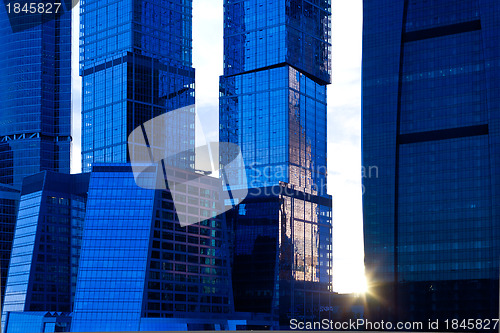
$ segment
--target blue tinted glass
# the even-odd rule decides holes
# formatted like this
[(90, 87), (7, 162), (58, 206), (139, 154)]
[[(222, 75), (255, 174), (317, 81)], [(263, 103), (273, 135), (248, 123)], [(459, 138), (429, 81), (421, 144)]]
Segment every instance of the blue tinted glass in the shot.
[(83, 224), (87, 191), (89, 178), (88, 174), (73, 175), (63, 174), (46, 171), (24, 178), (19, 206), (5, 291), (5, 298), (2, 316), (2, 323), (12, 328), (14, 324), (12, 312), (44, 312), (48, 311), (69, 313), (72, 311), (78, 271)]
[(67, 11), (53, 20), (31, 27), (26, 30), (13, 30), (6, 12), (7, 6), (0, 6), (0, 44), (2, 48), (0, 55), (0, 71), (2, 75), (0, 82), (0, 151), (0, 182), (13, 185), (20, 189), (23, 177), (45, 170), (70, 173), (71, 112), (71, 12)]
[(239, 193), (233, 192), (234, 200), (242, 203), (225, 215), (233, 234), (232, 242), (233, 284), (236, 311), (268, 313), (276, 314), (275, 328), (288, 327), (290, 318), (314, 318), (320, 306), (320, 297), (324, 300), (331, 280), (331, 200), (326, 191), (326, 116), (327, 112), (326, 87), (330, 80), (330, 1), (278, 1), (245, 0), (241, 1), (224, 1), (224, 74), (220, 81), (220, 140), (240, 145), (244, 162), (240, 169), (234, 167), (232, 179), (241, 179), (240, 183), (231, 185), (238, 190), (246, 184), (250, 189), (249, 198), (239, 197)]
[[(210, 181), (203, 179), (190, 185), (178, 184), (170, 191), (150, 190), (137, 187), (130, 165), (122, 164), (96, 164), (93, 168), (85, 224), (72, 327), (73, 331), (106, 331), (152, 329), (159, 326), (171, 329), (197, 323), (211, 325), (215, 323), (227, 325), (227, 321), (233, 312), (227, 242), (227, 231), (223, 219), (215, 214), (210, 208), (218, 210), (219, 202), (218, 180), (214, 178)], [(156, 170), (141, 174), (145, 182), (156, 183), (157, 175)], [(178, 218), (179, 214), (186, 215), (192, 224), (186, 227), (181, 226)], [(170, 321), (165, 318), (181, 318), (192, 317), (193, 323), (188, 320)], [(175, 175), (185, 176), (190, 171), (176, 170)], [(162, 318), (157, 321), (152, 318)]]
[[(171, 110), (194, 104), (194, 70), (192, 66), (192, 42), (191, 29), (192, 3), (179, 1), (167, 2), (158, 0), (147, 2), (132, 0), (111, 3), (95, 0), (81, 2), (81, 30), (80, 65), (82, 77), (82, 164), (84, 172), (89, 172), (93, 162), (122, 163), (127, 162), (127, 137), (137, 127), (149, 120)], [(194, 128), (187, 136), (189, 143), (194, 139)]]
[(377, 169), (376, 173), (365, 175), (363, 204), (364, 214), (365, 264), (375, 293), (385, 303), (374, 303), (371, 309), (374, 315), (387, 320), (392, 316), (413, 320), (460, 318), (496, 316), (498, 311), (499, 229), (495, 212), (499, 197), (495, 190), (498, 184), (499, 93), (500, 60), (498, 43), (500, 6), (497, 1), (467, 1), (432, 0), (426, 1), (392, 1), (383, 7), (372, 1), (364, 1), (363, 64), (363, 167)]

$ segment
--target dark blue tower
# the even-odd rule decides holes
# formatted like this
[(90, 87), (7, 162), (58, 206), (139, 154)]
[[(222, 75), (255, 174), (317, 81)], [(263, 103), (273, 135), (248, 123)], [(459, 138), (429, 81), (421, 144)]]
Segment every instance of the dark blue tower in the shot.
[(234, 199), (225, 205), (240, 204), (226, 215), (233, 234), (233, 287), (236, 311), (272, 314), (277, 326), (287, 327), (290, 318), (312, 318), (319, 313), (321, 291), (329, 290), (331, 279), (331, 199), (326, 192), (326, 87), (330, 81), (330, 27), (331, 5), (329, 1), (309, 1), (297, 0), (277, 1), (224, 1), (224, 73), (220, 81), (220, 141), (234, 143), (241, 147), (244, 163), (237, 172), (241, 180), (241, 187), (248, 186), (251, 194), (246, 198), (232, 190)]
[(64, 173), (70, 173), (71, 112), (71, 0), (69, 3), (60, 7), (58, 16), (53, 14), (48, 21), (49, 14), (31, 17), (23, 12), (8, 15), (8, 6), (0, 5), (0, 44), (2, 48), (0, 55), (0, 70), (2, 77), (0, 84), (0, 183), (13, 185), (20, 190), (24, 177), (46, 170)]
[[(217, 217), (219, 202), (219, 179), (199, 179), (198, 185), (185, 185), (189, 177), (200, 178), (191, 167), (194, 155), (179, 158), (187, 161), (180, 170), (172, 168), (164, 155), (163, 162), (140, 174), (145, 188), (140, 188), (133, 172), (141, 149), (127, 147), (129, 138), (133, 141), (136, 135), (149, 142), (139, 148), (150, 148), (154, 137), (176, 137), (188, 156), (194, 147), (194, 86), (191, 44), (192, 1), (149, 1), (129, 0), (108, 4), (102, 1), (93, 0), (82, 3), (81, 74), (83, 78), (82, 115), (82, 153), (84, 170), (92, 171), (88, 204), (72, 326), (72, 331), (118, 331), (191, 330), (224, 328), (233, 312), (226, 235), (222, 217)], [(157, 117), (185, 106), (181, 128), (163, 126)], [(166, 174), (181, 178), (177, 184), (155, 190), (150, 184), (166, 183)], [(182, 215), (192, 224), (185, 227), (179, 223)], [(161, 124), (149, 127), (146, 123), (154, 118)], [(146, 133), (146, 127), (160, 130)]]
[(363, 166), (378, 166), (380, 177), (364, 179), (365, 192), (363, 200), (365, 240), (365, 261), (371, 291), (380, 302), (373, 302), (369, 309), (371, 314), (387, 320), (393, 318), (409, 320), (487, 318), (498, 317), (498, 294), (500, 227), (499, 203), (500, 131), (499, 83), (500, 73), (500, 3), (490, 0), (434, 0), (430, 1), (390, 1), (381, 6), (377, 1), (364, 1), (363, 64)]
[(24, 178), (44, 170), (65, 173), (70, 173), (71, 114), (71, 1), (64, 1), (55, 14), (55, 9), (50, 9), (54, 14), (27, 14), (22, 11), (15, 13), (14, 3), (23, 5), (26, 1), (6, 1), (0, 5), (0, 44), (2, 48), (0, 56), (0, 196), (2, 211), (0, 215), (1, 291), (3, 300), (21, 187)]

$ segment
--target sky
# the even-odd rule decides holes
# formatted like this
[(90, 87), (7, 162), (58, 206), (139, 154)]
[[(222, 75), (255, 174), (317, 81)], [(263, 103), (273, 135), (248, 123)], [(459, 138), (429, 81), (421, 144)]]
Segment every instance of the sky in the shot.
[[(361, 153), (361, 74), (362, 0), (332, 0), (332, 83), (328, 88), (328, 189), (333, 198), (333, 290), (342, 293), (363, 291), (366, 287), (364, 276), (362, 222)], [(223, 69), (223, 0), (193, 0), (193, 65), (196, 70), (196, 105), (199, 118), (208, 141), (218, 141), (218, 81)], [(81, 102), (81, 79), (78, 73), (78, 19), (79, 7), (74, 8), (73, 40), (73, 120), (72, 173), (80, 172), (81, 166), (80, 146), (81, 128), (80, 106)]]

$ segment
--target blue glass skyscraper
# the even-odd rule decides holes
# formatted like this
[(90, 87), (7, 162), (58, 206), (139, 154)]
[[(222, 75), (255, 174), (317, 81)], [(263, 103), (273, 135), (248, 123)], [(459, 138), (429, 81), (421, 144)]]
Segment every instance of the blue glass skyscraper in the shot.
[(63, 1), (57, 15), (29, 15), (24, 12), (14, 13), (14, 2), (7, 6), (10, 2), (5, 1), (0, 7), (0, 44), (2, 48), (0, 55), (0, 196), (2, 204), (0, 239), (1, 259), (1, 291), (3, 300), (19, 198), (23, 178), (44, 170), (66, 173), (70, 173), (71, 114), (71, 1)]
[(239, 196), (238, 191), (231, 191), (234, 198), (225, 204), (240, 204), (226, 215), (233, 234), (232, 242), (233, 286), (236, 311), (242, 311), (272, 314), (276, 326), (288, 327), (290, 318), (317, 318), (321, 301), (321, 291), (329, 290), (331, 279), (331, 199), (326, 192), (326, 87), (330, 81), (330, 27), (331, 1), (308, 1), (298, 0), (276, 1), (224, 1), (224, 73), (220, 81), (220, 141), (234, 143), (241, 147), (244, 163), (238, 171), (242, 187), (246, 181), (251, 192), (247, 198)]
[(413, 320), (443, 319), (498, 318), (498, 290), (500, 243), (499, 187), (500, 153), (500, 43), (500, 2), (493, 0), (477, 0), (387, 1), (382, 7), (378, 1), (365, 0), (364, 5), (363, 57), (363, 163), (364, 167), (377, 166), (380, 176), (364, 179), (365, 192), (363, 200), (366, 269), (374, 298), (368, 313), (387, 321), (391, 318)]
[[(0, 55), (0, 72), (2, 76), (0, 84), (0, 183), (14, 185), (19, 190), (24, 177), (46, 170), (66, 173), (70, 173), (71, 112), (71, 1), (63, 1), (59, 14), (48, 20), (42, 15), (33, 18), (23, 12), (8, 14), (8, 6), (0, 5), (0, 44), (2, 48)], [(25, 19), (19, 18), (27, 15)]]
[[(83, 79), (82, 114), (82, 164), (84, 172), (90, 172), (93, 162), (124, 163), (130, 160), (127, 154), (127, 137), (135, 128), (167, 111), (194, 104), (194, 71), (192, 67), (192, 38), (191, 34), (192, 6), (191, 1), (147, 1), (131, 0), (109, 3), (97, 0), (88, 0), (81, 3), (80, 72)], [(186, 146), (194, 145), (194, 130), (185, 132)]]

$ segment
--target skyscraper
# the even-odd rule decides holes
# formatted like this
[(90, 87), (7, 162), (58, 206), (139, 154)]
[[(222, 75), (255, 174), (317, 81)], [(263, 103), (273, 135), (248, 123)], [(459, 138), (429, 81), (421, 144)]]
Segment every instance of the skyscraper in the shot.
[(379, 2), (366, 0), (364, 5), (363, 56), (363, 166), (377, 166), (379, 177), (364, 178), (365, 193), (363, 198), (366, 271), (374, 298), (367, 312), (386, 320), (391, 318), (413, 320), (443, 319), (494, 318), (498, 316), (498, 295), (500, 228), (499, 202), (500, 132), (500, 46), (500, 3), (489, 0), (472, 0), (390, 1), (381, 6)]
[(0, 81), (0, 151), (0, 183), (13, 185), (20, 190), (23, 177), (47, 170), (65, 173), (70, 173), (71, 112), (71, 1), (63, 1), (57, 15), (30, 15), (23, 12), (15, 14), (11, 7), (0, 6), (0, 44), (2, 48), (0, 55), (0, 70), (2, 77)]
[[(232, 319), (233, 309), (230, 280), (226, 229), (222, 218), (213, 212), (219, 205), (220, 184), (217, 178), (195, 177), (189, 186), (185, 184), (186, 179), (193, 176), (193, 172), (170, 168), (168, 172), (169, 179), (177, 179), (176, 185), (167, 190), (148, 189), (137, 186), (130, 164), (95, 164), (92, 169), (86, 217), (72, 326), (73, 332), (196, 330), (205, 329), (228, 328), (228, 320)], [(156, 168), (151, 168), (141, 174), (143, 186), (157, 184), (159, 174)], [(179, 224), (180, 215), (199, 223), (184, 227)]]
[(220, 81), (220, 141), (234, 143), (241, 147), (244, 163), (234, 177), (245, 178), (251, 193), (246, 199), (238, 195), (238, 191), (232, 191), (233, 200), (227, 200), (226, 205), (240, 204), (226, 215), (233, 234), (232, 242), (233, 288), (236, 311), (272, 314), (276, 326), (288, 327), (290, 318), (317, 318), (322, 291), (328, 290), (331, 282), (331, 200), (326, 191), (326, 87), (330, 81), (330, 27), (331, 1), (258, 1), (228, 1), (224, 3), (224, 73)]
[[(72, 327), (72, 331), (90, 331), (215, 329), (228, 326), (228, 318), (233, 309), (227, 253), (226, 229), (217, 213), (219, 209), (219, 179), (203, 177), (194, 171), (194, 136), (194, 78), (191, 56), (191, 42), (192, 1), (147, 1), (131, 0), (110, 4), (95, 0), (82, 3), (81, 73), (83, 78), (82, 123), (82, 143), (83, 169), (92, 172), (86, 221)], [(152, 153), (154, 142), (164, 148), (167, 137), (181, 154), (173, 157), (185, 160), (169, 163), (168, 157)], [(162, 126), (165, 113), (180, 115), (182, 128)], [(148, 163), (157, 164), (143, 170), (139, 178), (133, 171), (144, 150)], [(174, 184), (166, 181), (167, 174), (169, 179), (178, 177)], [(181, 226), (179, 220), (188, 221), (189, 227)], [(184, 112), (168, 113), (182, 107)], [(186, 184), (189, 177), (195, 183)], [(162, 182), (163, 188), (154, 186)]]
[(11, 251), (14, 232), (16, 224), (16, 216), (19, 203), (20, 191), (8, 185), (0, 185), (0, 227), (2, 231), (0, 235), (0, 259), (1, 281), (0, 279), (1, 286), (0, 290), (1, 294), (1, 301), (3, 305), (4, 296)]
[(68, 313), (72, 311), (78, 270), (83, 227), (89, 178), (88, 174), (69, 175), (45, 171), (34, 175), (26, 177), (23, 182), (16, 227), (13, 243), (2, 316), (3, 330), (9, 325), (16, 325), (13, 320), (9, 320), (11, 313), (28, 312), (32, 313), (41, 312), (64, 312)]
[(58, 9), (58, 14), (28, 14), (24, 12), (15, 13), (14, 3), (0, 5), (0, 43), (2, 50), (0, 57), (0, 196), (2, 203), (0, 239), (1, 257), (1, 297), (3, 301), (19, 199), (23, 178), (44, 170), (66, 173), (70, 173), (71, 114), (71, 1), (61, 1), (62, 5)]
[[(194, 104), (194, 71), (192, 67), (192, 38), (191, 34), (192, 8), (192, 1), (150, 1), (128, 0), (109, 4), (96, 0), (81, 2), (80, 73), (83, 79), (82, 114), (82, 164), (84, 172), (90, 172), (93, 162), (124, 163), (131, 160), (127, 157), (127, 137), (135, 128), (167, 111)], [(194, 144), (194, 129), (186, 132), (184, 145), (188, 148)]]

